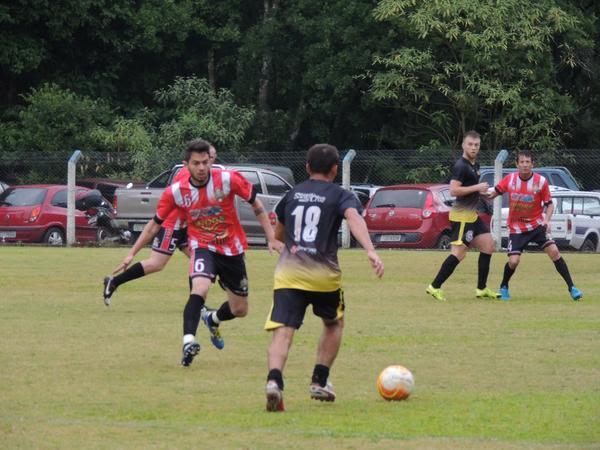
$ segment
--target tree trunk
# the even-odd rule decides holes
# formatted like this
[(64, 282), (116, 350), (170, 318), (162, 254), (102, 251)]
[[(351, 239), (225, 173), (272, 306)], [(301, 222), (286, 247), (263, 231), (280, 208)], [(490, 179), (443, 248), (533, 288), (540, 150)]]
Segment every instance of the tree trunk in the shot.
[(215, 50), (213, 46), (211, 46), (208, 51), (208, 56), (207, 54), (208, 60), (207, 66), (208, 76), (208, 80), (210, 85), (212, 89), (216, 92), (216, 85), (215, 62)]
[[(272, 54), (271, 50), (267, 48), (262, 58), (258, 95), (258, 111), (268, 111), (268, 100), (270, 79), (271, 75), (272, 59)], [(279, 0), (264, 0), (264, 10), (263, 25), (265, 25), (271, 20), (274, 13), (279, 5)]]

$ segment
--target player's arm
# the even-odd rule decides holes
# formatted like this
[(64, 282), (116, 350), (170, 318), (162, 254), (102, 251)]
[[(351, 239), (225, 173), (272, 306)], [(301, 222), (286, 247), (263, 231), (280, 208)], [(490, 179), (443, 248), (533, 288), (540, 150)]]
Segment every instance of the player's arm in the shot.
[(153, 217), (145, 226), (142, 232), (134, 244), (131, 248), (128, 254), (118, 266), (117, 266), (113, 272), (115, 274), (123, 270), (127, 269), (128, 265), (132, 262), (136, 254), (151, 241), (160, 229), (160, 224), (156, 222), (156, 217)]
[(377, 254), (371, 241), (365, 221), (355, 208), (347, 208), (344, 213), (344, 216), (347, 221), (350, 230), (355, 238), (366, 251), (372, 267), (376, 275), (381, 278), (384, 273), (384, 264)]
[(552, 201), (550, 199), (550, 202), (545, 203), (544, 224), (546, 227), (546, 232), (549, 233), (551, 232), (551, 218), (553, 214), (554, 210), (554, 205)]
[(462, 186), (462, 182), (458, 180), (452, 179), (450, 182), (450, 194), (455, 197), (462, 197), (473, 193), (478, 192), (482, 194), (488, 195), (487, 191), (490, 185), (486, 182), (479, 183), (475, 185), (471, 186)]
[(269, 250), (271, 252), (274, 250), (280, 253), (283, 249), (283, 243), (275, 238), (275, 233), (262, 203), (261, 200), (255, 197), (253, 202), (249, 203), (252, 205), (254, 213), (262, 227), (265, 233)]

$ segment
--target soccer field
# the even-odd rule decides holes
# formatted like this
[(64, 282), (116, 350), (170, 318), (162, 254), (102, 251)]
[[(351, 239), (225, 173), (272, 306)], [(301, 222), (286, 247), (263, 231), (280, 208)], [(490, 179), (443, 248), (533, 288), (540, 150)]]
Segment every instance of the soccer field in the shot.
[[(206, 329), (200, 324), (198, 336), (203, 349), (189, 368), (180, 367), (182, 309), (187, 299), (187, 260), (176, 254), (164, 271), (119, 287), (109, 309), (101, 302), (102, 278), (126, 255), (127, 249), (0, 247), (0, 448), (170, 448), (263, 449), (267, 448), (382, 449), (600, 448), (600, 256), (593, 254), (564, 254), (576, 284), (584, 293), (584, 302), (571, 301), (564, 283), (545, 254), (525, 254), (511, 284), (511, 302), (474, 299), (477, 254), (470, 254), (444, 286), (449, 302), (436, 302), (423, 292), (447, 254), (433, 251), (381, 251), (387, 272), (382, 280), (375, 279), (361, 250), (340, 251), (347, 309), (344, 343), (331, 375), (338, 397), (334, 404), (310, 401), (308, 390), (321, 323), (310, 313), (297, 335), (284, 373), (286, 413), (265, 413), (266, 350), (271, 335), (261, 330), (271, 303), (272, 274), (277, 257), (263, 250), (251, 250), (247, 257), (251, 291), (249, 316), (222, 325), (226, 346), (221, 352), (211, 346)], [(413, 371), (417, 391), (405, 402), (387, 402), (379, 398), (374, 384), (379, 371), (389, 364), (402, 364)], [(497, 289), (506, 256), (498, 253), (492, 260), (489, 286)], [(209, 292), (208, 305), (218, 306), (225, 297), (217, 285)]]

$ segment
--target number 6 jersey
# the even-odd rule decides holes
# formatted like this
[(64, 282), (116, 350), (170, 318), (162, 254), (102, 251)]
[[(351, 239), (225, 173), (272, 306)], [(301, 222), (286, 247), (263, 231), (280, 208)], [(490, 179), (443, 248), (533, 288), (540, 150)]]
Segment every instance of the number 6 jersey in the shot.
[(274, 210), (278, 219), (285, 229), (285, 248), (281, 254), (275, 270), (274, 289), (289, 288), (323, 292), (335, 291), (341, 287), (341, 273), (337, 256), (337, 233), (347, 208), (355, 208), (360, 213), (362, 208), (356, 197), (350, 192), (331, 182), (310, 179), (299, 184), (285, 194)]

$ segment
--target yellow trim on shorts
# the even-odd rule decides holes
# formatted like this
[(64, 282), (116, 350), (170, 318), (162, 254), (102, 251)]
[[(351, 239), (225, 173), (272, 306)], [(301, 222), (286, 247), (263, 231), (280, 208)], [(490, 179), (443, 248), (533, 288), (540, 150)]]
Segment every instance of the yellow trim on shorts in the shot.
[(271, 331), (278, 328), (285, 326), (285, 324), (277, 322), (271, 320), (271, 316), (274, 305), (274, 299), (271, 304), (270, 310), (268, 314), (267, 319), (265, 323), (264, 328), (266, 331)]

